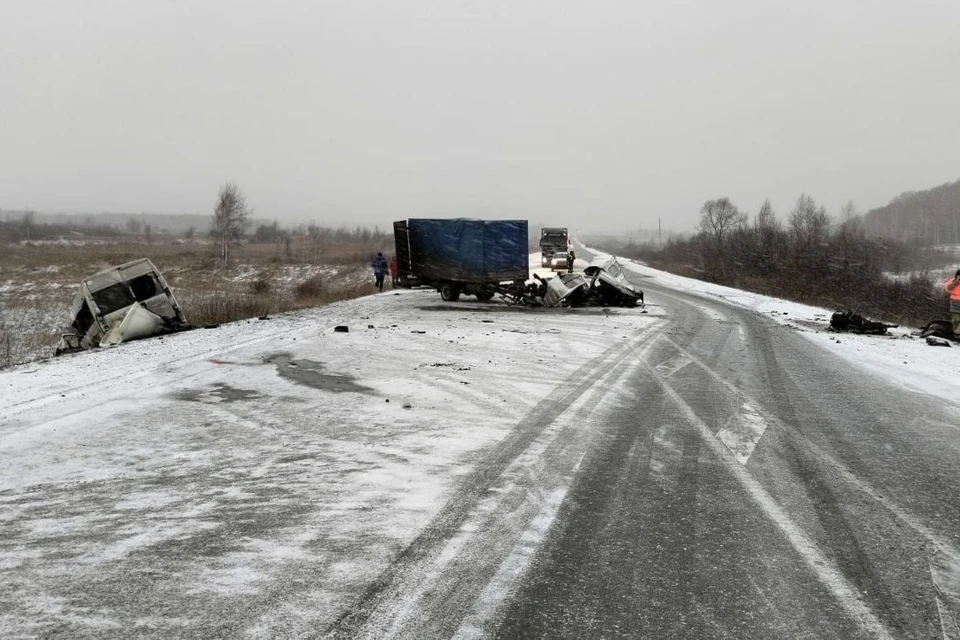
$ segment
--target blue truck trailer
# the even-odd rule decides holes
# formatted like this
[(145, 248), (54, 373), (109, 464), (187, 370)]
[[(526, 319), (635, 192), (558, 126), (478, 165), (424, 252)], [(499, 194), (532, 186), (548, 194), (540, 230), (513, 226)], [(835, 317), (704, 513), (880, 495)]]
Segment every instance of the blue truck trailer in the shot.
[(529, 274), (528, 222), (524, 220), (434, 219), (416, 218), (394, 222), (394, 231), (400, 284), (406, 286), (421, 284), (436, 288), (445, 301), (456, 301), (461, 294), (475, 295), (482, 300), (490, 300), (496, 293), (515, 294), (524, 290)]

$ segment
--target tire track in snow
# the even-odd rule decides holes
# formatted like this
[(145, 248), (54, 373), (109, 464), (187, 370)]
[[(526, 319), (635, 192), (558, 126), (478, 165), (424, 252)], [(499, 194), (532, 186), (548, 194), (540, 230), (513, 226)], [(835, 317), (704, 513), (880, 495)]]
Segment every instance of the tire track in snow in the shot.
[[(573, 480), (581, 460), (597, 433), (598, 424), (588, 422), (595, 412), (618, 399), (626, 391), (625, 383), (640, 367), (636, 361), (622, 360), (550, 426), (505, 470), (454, 536), (432, 560), (424, 578), (417, 576), (418, 571), (411, 572), (410, 581), (416, 586), (403, 592), (416, 594), (415, 598), (408, 595), (386, 634), (391, 637), (446, 637), (456, 633), (492, 635), (512, 588), (527, 569), (540, 542), (544, 539)], [(382, 637), (381, 629), (364, 629), (363, 636)]]
[(655, 338), (659, 323), (647, 327), (626, 344), (620, 343), (613, 345), (574, 372), (570, 377), (581, 382), (574, 385), (562, 384), (537, 404), (488, 457), (486, 462), (465, 480), (432, 520), (363, 593), (353, 605), (325, 630), (325, 636), (340, 638), (352, 638), (362, 634), (364, 628), (381, 607), (388, 605), (393, 599), (405, 597), (398, 589), (408, 573), (438, 554), (457, 533), (484, 496), (513, 462), (525, 452), (538, 437), (588, 392), (602, 384), (602, 379), (624, 361), (634, 356), (637, 348)]

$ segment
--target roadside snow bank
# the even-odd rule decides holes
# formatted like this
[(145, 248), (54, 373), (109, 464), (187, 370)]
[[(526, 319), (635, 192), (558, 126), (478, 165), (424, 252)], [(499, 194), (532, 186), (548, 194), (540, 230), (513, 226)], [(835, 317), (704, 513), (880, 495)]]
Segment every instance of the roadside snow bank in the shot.
[[(902, 328), (889, 329), (890, 336), (874, 336), (832, 332), (828, 330), (831, 313), (836, 310), (812, 306), (714, 284), (653, 269), (640, 262), (620, 258), (624, 270), (643, 279), (639, 284), (646, 282), (734, 305), (773, 319), (778, 323), (796, 330), (806, 338), (837, 355), (850, 364), (891, 379), (913, 390), (937, 396), (940, 402), (950, 402), (960, 406), (960, 399), (956, 398), (956, 382), (960, 377), (960, 344), (952, 348), (932, 347), (914, 331)], [(600, 251), (590, 250), (598, 255), (609, 255)]]

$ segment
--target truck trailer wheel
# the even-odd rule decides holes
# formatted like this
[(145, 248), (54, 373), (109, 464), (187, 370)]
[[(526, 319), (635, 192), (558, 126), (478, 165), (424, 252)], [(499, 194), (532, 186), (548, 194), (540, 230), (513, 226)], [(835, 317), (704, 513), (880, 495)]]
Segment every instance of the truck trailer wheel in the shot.
[(439, 292), (440, 290), (441, 298), (445, 301), (457, 301), (460, 296), (459, 288), (451, 282), (443, 282), (440, 287)]
[(494, 293), (490, 291), (481, 291), (476, 293), (476, 297), (481, 301), (488, 301), (492, 299), (494, 295)]

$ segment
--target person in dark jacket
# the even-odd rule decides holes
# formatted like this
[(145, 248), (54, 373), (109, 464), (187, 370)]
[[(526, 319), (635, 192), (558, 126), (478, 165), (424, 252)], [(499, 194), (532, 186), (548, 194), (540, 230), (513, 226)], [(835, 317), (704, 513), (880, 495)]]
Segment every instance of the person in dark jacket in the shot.
[(567, 254), (566, 259), (568, 272), (571, 273), (573, 272), (574, 263), (575, 259), (575, 255), (574, 251), (571, 247)]
[(384, 280), (386, 275), (388, 272), (388, 265), (387, 261), (381, 252), (378, 252), (372, 263), (372, 265), (375, 277), (377, 289), (381, 292), (383, 291)]

